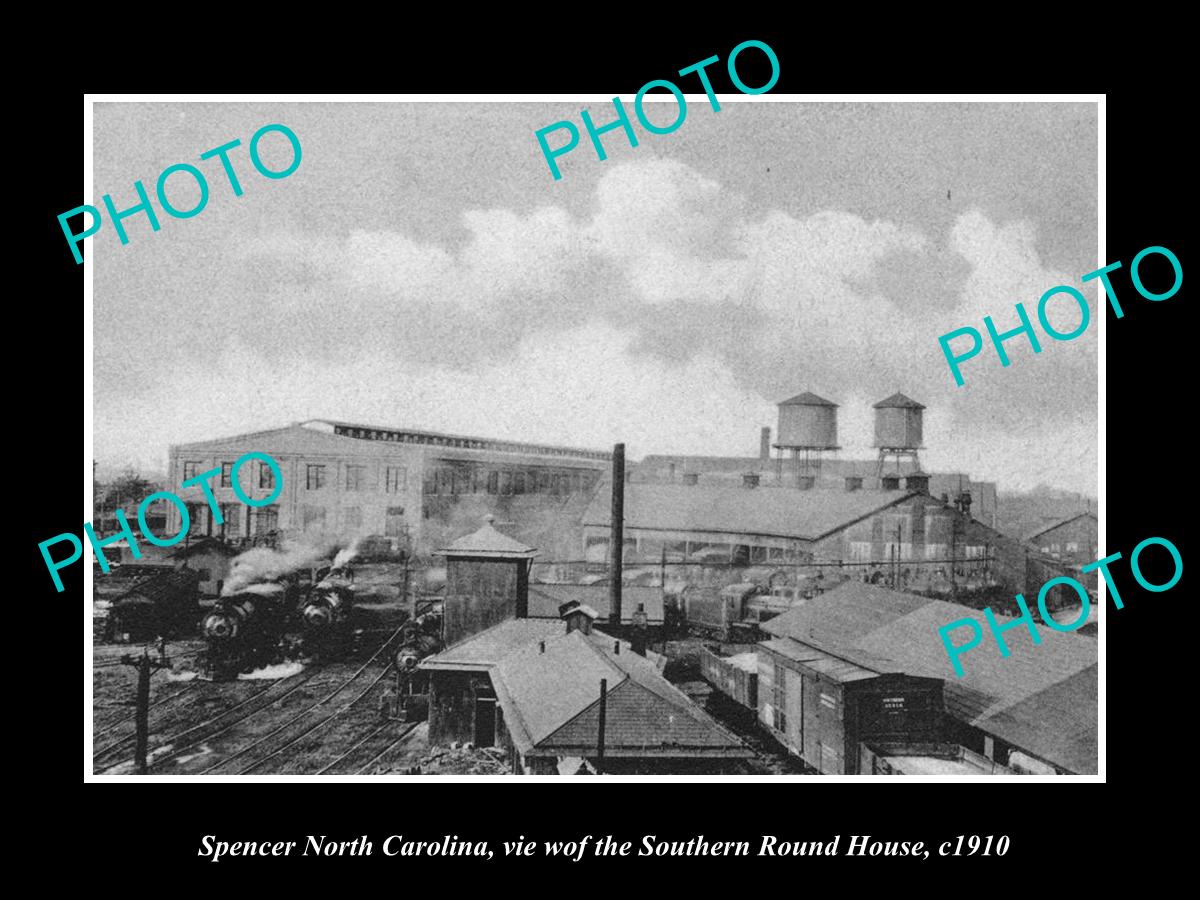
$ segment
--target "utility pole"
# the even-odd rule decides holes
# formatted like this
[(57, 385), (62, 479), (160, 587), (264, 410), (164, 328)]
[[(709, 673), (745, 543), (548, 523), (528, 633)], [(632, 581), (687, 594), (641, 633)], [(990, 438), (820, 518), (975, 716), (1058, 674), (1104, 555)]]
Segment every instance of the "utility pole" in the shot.
[(595, 767), (598, 775), (602, 772), (605, 746), (606, 710), (607, 680), (601, 678), (600, 685), (600, 696), (597, 753), (597, 758)]
[(609, 623), (615, 633), (619, 633), (622, 625), (623, 524), (625, 465), (625, 444), (619, 443), (614, 445), (612, 457), (612, 491), (610, 520), (609, 573), (610, 580), (609, 591), (610, 610)]
[(135, 723), (136, 727), (135, 756), (138, 774), (147, 775), (148, 726), (149, 684), (151, 675), (154, 670), (171, 667), (169, 661), (152, 660), (149, 655), (148, 648), (144, 647), (140, 660), (129, 654), (122, 655), (121, 663), (138, 669), (138, 681), (136, 695)]

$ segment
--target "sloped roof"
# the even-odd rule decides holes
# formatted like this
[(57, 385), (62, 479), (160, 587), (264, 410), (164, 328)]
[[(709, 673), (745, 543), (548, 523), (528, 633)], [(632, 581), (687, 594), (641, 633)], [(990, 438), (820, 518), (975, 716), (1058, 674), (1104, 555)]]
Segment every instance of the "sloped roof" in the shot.
[(138, 582), (117, 599), (132, 598), (143, 598), (152, 602), (179, 599), (195, 591), (199, 581), (199, 575), (195, 570), (185, 569), (171, 569)]
[(877, 409), (886, 408), (897, 408), (924, 409), (927, 407), (898, 392), (874, 404), (873, 408)]
[(505, 620), (421, 661), (420, 667), (424, 669), (453, 669), (476, 668), (484, 669), (497, 663), (511, 653), (523, 647), (565, 633), (565, 627), (560, 619), (532, 619), (526, 618)]
[[(1083, 674), (1097, 662), (1097, 642), (1081, 635), (1040, 628), (1041, 645), (1034, 645), (1027, 628), (1017, 627), (1003, 632), (1011, 654), (1003, 658), (979, 610), (893, 591), (851, 580), (760, 626), (775, 637), (798, 641), (875, 672), (896, 672), (943, 679), (947, 713), (1074, 772), (1096, 772), (1097, 697), (1094, 678)], [(957, 678), (937, 629), (963, 618), (974, 619), (984, 631), (983, 642), (959, 658), (965, 677)], [(950, 633), (956, 643), (966, 636)]]
[[(725, 486), (634, 483), (625, 486), (624, 522), (626, 528), (678, 531), (721, 532), (816, 540), (856, 522), (879, 510), (892, 506), (914, 496), (915, 492), (852, 492), (779, 488), (764, 490)], [(610, 500), (602, 490), (592, 501), (582, 519), (582, 525), (607, 527), (610, 523)]]
[[(598, 620), (607, 620), (610, 614), (608, 585), (549, 584), (529, 584), (528, 616), (539, 618), (559, 618), (558, 608), (565, 603), (574, 602), (589, 606), (596, 611)], [(622, 623), (630, 623), (639, 603), (643, 604), (649, 625), (663, 624), (664, 616), (663, 591), (656, 587), (638, 587), (625, 585), (622, 589)]]
[(836, 407), (839, 405), (807, 391), (776, 404), (779, 406), (790, 406), (794, 405), (809, 406), (819, 406)]
[(1023, 540), (1027, 541), (1031, 541), (1045, 533), (1075, 521), (1083, 517), (1088, 517), (1098, 522), (1097, 515), (1089, 511), (1083, 511), (1072, 514), (1048, 524), (1039, 526), (1033, 531), (1028, 534)]
[(477, 531), (455, 540), (449, 547), (436, 550), (435, 554), (451, 556), (466, 556), (508, 558), (531, 558), (536, 555), (536, 549), (525, 545), (499, 532), (492, 526), (493, 517), (489, 515), (485, 519), (484, 525)]

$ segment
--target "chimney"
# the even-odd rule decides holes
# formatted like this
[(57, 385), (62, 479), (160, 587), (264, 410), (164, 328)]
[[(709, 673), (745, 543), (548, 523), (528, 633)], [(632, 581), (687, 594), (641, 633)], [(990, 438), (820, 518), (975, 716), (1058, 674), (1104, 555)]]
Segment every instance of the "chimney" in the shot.
[(768, 425), (761, 428), (760, 439), (760, 460), (767, 461), (770, 459), (770, 445), (771, 429)]
[(699, 474), (694, 472), (685, 472), (682, 476), (682, 483), (686, 485), (697, 485)]
[(743, 473), (743, 486), (746, 488), (755, 488), (759, 486), (760, 480), (760, 475), (757, 473)]
[(610, 622), (615, 629), (620, 630), (622, 619), (622, 576), (624, 543), (623, 525), (625, 467), (625, 444), (619, 443), (614, 445), (612, 460), (612, 495), (611, 499), (609, 552), (610, 556), (609, 575)]
[(619, 655), (620, 651), (620, 644), (619, 640), (614, 641), (613, 649), (614, 655)]
[(544, 640), (539, 642), (539, 652), (544, 654), (546, 646)]

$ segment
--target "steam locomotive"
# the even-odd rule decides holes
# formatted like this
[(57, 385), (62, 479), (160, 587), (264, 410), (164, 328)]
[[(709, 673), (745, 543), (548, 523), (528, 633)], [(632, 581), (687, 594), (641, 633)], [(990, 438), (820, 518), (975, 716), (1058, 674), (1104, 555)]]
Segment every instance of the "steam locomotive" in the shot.
[(354, 605), (353, 572), (347, 567), (318, 569), (315, 585), (302, 600), (299, 611), (302, 653), (319, 658), (342, 655), (346, 652), (352, 639), (350, 620)]
[(276, 662), (281, 654), (281, 640), (287, 629), (295, 596), (282, 585), (263, 585), (258, 592), (245, 592), (218, 599), (216, 607), (203, 618), (201, 633), (207, 644), (207, 670), (214, 680), (235, 679), (238, 673), (253, 670)]
[(428, 709), (428, 675), (416, 669), (420, 660), (441, 650), (443, 645), (441, 635), (442, 623), (440, 613), (426, 613), (414, 619), (410, 619), (401, 626), (399, 645), (395, 657), (395, 670), (397, 674), (396, 689), (384, 697), (381, 711), (386, 716), (404, 721), (416, 721), (426, 717)]
[(207, 645), (207, 671), (214, 680), (234, 679), (238, 674), (302, 655), (325, 659), (344, 655), (350, 648), (354, 634), (349, 619), (354, 605), (353, 574), (347, 570), (326, 567), (317, 572), (314, 586), (301, 586), (297, 575), (284, 576), (272, 582), (255, 585), (240, 593), (220, 598), (201, 623), (201, 634)]

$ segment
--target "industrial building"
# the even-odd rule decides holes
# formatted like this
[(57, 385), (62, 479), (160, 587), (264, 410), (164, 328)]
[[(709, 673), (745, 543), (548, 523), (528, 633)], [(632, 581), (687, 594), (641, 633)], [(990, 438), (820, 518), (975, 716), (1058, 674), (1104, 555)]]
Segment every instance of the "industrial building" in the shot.
[(874, 459), (838, 458), (837, 404), (807, 391), (779, 403), (776, 439), (772, 443), (770, 426), (761, 428), (758, 457), (724, 457), (677, 455), (648, 455), (631, 470), (634, 482), (734, 484), (751, 481), (761, 487), (787, 486), (799, 489), (853, 492), (920, 490), (964, 508), (975, 520), (995, 528), (997, 512), (996, 484), (974, 480), (964, 473), (923, 472), (918, 458), (923, 439), (923, 406), (898, 392), (874, 405)]
[[(210, 480), (225, 523), (217, 526), (200, 487), (181, 489), (189, 509), (192, 537), (211, 536), (239, 542), (273, 532), (328, 531), (342, 536), (383, 535), (398, 548), (425, 553), (477, 523), (486, 512), (512, 524), (515, 535), (549, 551), (563, 543), (562, 553), (575, 552), (576, 542), (563, 534), (562, 522), (577, 521), (611, 455), (598, 451), (393, 428), (382, 428), (329, 420), (309, 420), (283, 428), (170, 447), (169, 482), (175, 486), (207, 470), (220, 469), (220, 476)], [(232, 486), (232, 467), (239, 456), (254, 451), (269, 454), (283, 469), (283, 489), (271, 505), (253, 509), (238, 501)], [(271, 469), (256, 459), (246, 464), (239, 475), (242, 488), (251, 498), (264, 499), (275, 490)], [(181, 524), (174, 505), (163, 503), (168, 515), (167, 534), (174, 534)]]
[[(429, 676), (429, 731), (431, 744), (460, 742), (506, 747), (515, 773), (550, 774), (587, 768), (608, 773), (671, 773), (732, 770), (753, 754), (659, 674), (657, 664), (629, 643), (595, 628), (597, 611), (570, 599), (553, 618), (530, 618), (528, 571), (536, 551), (499, 532), (490, 524), (442, 549), (447, 559), (447, 586), (443, 621), (445, 650), (421, 660), (419, 668)], [(614, 623), (623, 619), (620, 608), (611, 615)]]
[[(630, 483), (624, 487), (624, 559), (633, 564), (684, 564), (697, 563), (758, 566), (809, 564), (842, 566), (849, 577), (897, 579), (898, 584), (948, 589), (956, 577), (960, 587), (994, 585), (1014, 594), (1042, 584), (1050, 570), (1020, 543), (999, 533), (950, 504), (920, 491), (834, 491), (697, 484)], [(602, 559), (610, 537), (610, 502), (601, 489), (582, 517), (585, 555)]]
[(1011, 654), (1003, 658), (995, 642), (985, 640), (962, 657), (965, 677), (956, 678), (937, 629), (976, 612), (965, 607), (849, 581), (762, 625), (771, 638), (760, 644), (757, 691), (760, 723), (793, 753), (822, 774), (852, 774), (885, 770), (975, 773), (988, 768), (981, 758), (1008, 771), (1042, 774), (1094, 774), (1097, 770), (1097, 644), (1087, 637), (1041, 629), (1042, 642), (1036, 646), (1023, 626), (1004, 632)]
[(1097, 574), (1095, 570), (1086, 573), (1082, 572), (1082, 567), (1098, 560), (1098, 517), (1089, 511), (1076, 513), (1048, 524), (1040, 525), (1025, 537), (1026, 542), (1042, 553), (1061, 561), (1073, 570), (1074, 576), (1094, 592), (1097, 588)]

